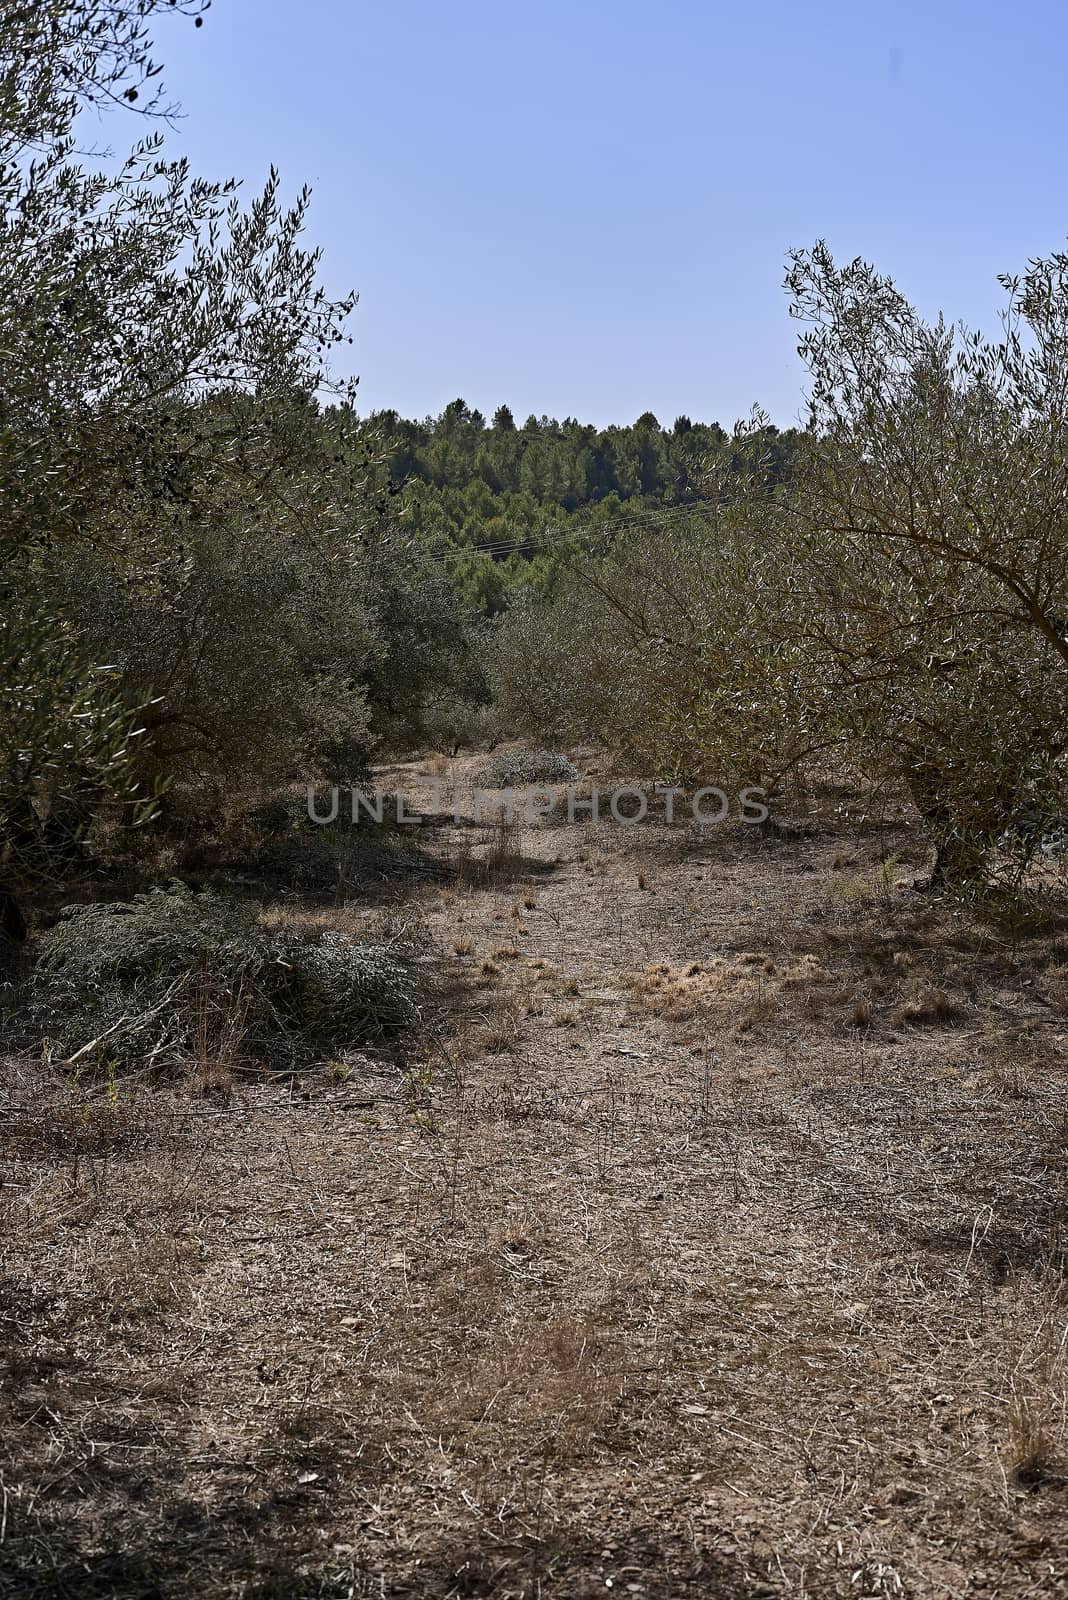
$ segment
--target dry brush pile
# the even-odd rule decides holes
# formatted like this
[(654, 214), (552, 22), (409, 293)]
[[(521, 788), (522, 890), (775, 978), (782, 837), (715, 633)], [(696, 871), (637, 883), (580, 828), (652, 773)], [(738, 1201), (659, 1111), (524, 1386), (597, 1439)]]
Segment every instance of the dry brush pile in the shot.
[(302, 932), (262, 927), (247, 907), (212, 892), (194, 894), (178, 883), (136, 896), (132, 901), (73, 907), (41, 940), (40, 954), (29, 985), (27, 1022), (39, 1034), (47, 1034), (50, 1053), (71, 1063), (124, 1068), (149, 1065), (162, 1068), (214, 1053), (257, 1060), (325, 1045), (353, 1043), (410, 1025), (418, 1018), (417, 983), (412, 966), (385, 947), (361, 944), (337, 931)]

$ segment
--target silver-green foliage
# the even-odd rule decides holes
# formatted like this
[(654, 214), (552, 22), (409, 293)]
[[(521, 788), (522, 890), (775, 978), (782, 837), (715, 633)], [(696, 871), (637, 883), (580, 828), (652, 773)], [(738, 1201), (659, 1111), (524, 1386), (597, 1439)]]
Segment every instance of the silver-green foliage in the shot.
[(262, 928), (246, 907), (211, 893), (195, 894), (179, 886), (138, 895), (132, 901), (72, 907), (43, 938), (29, 993), (29, 1013), (38, 1033), (48, 1037), (54, 1052), (70, 1056), (90, 1044), (89, 1058), (128, 1066), (149, 1061), (158, 1066), (180, 1064), (193, 1056), (228, 1017), (243, 1035), (249, 1053), (264, 1054), (302, 1048), (308, 1040), (335, 1045), (367, 1040), (385, 1031), (409, 1026), (418, 1018), (417, 985), (411, 967), (386, 948), (360, 945), (339, 934), (305, 936)]
[[(116, 170), (88, 171), (74, 144), (74, 118), (86, 100), (123, 99), (156, 83), (146, 30), (154, 12), (199, 10), (149, 1), (49, 0), (33, 6), (0, 0), (0, 606), (0, 687), (5, 697), (0, 763), (0, 878), (23, 877), (46, 842), (41, 822), (72, 813), (65, 834), (80, 830), (90, 792), (147, 798), (175, 777), (278, 771), (367, 721), (354, 680), (368, 650), (357, 510), (367, 451), (347, 449), (346, 392), (332, 430), (308, 453), (329, 351), (340, 341), (353, 297), (331, 302), (318, 285), (318, 253), (301, 247), (309, 196), (284, 206), (276, 172), (249, 206), (240, 205), (234, 184), (202, 182), (150, 132)], [(324, 453), (334, 469), (326, 486)]]
[(562, 752), (545, 749), (504, 752), (493, 756), (475, 773), (475, 782), (486, 788), (543, 783), (557, 784), (574, 782), (580, 774), (573, 762)]
[(502, 701), (517, 723), (539, 733), (602, 738), (665, 777), (776, 784), (788, 772), (830, 766), (877, 785), (890, 781), (909, 790), (937, 848), (936, 874), (959, 884), (983, 879), (995, 844), (1017, 806), (1064, 810), (1068, 748), (1068, 254), (1034, 261), (1019, 279), (1004, 279), (1009, 298), (1004, 337), (995, 342), (922, 321), (893, 284), (859, 261), (840, 268), (822, 245), (794, 258), (789, 280), (793, 311), (807, 326), (800, 348), (813, 377), (811, 426), (789, 490), (769, 496), (762, 485), (708, 483), (709, 503), (684, 527), (661, 528), (656, 519), (568, 577), (548, 608), (520, 607), (501, 626), (495, 659)]

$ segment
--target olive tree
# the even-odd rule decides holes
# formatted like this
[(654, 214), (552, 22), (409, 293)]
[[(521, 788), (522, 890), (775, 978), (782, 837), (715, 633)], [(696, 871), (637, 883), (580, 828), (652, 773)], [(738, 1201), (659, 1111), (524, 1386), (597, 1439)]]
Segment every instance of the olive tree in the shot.
[(937, 846), (936, 880), (981, 879), (989, 849), (1016, 806), (1055, 804), (1060, 762), (1068, 737), (1068, 256), (1033, 261), (1021, 278), (1002, 279), (1008, 298), (1001, 339), (992, 340), (920, 318), (891, 281), (860, 260), (838, 268), (823, 244), (793, 257), (788, 280), (794, 314), (807, 324), (800, 348), (812, 375), (810, 452), (792, 508), (793, 545), (800, 554), (811, 603), (801, 635), (821, 657), (835, 684), (836, 723), (851, 746), (904, 778)]
[[(74, 149), (74, 119), (85, 100), (152, 98), (157, 77), (145, 28), (154, 12), (200, 8), (145, 0), (126, 7), (103, 0), (46, 0), (46, 4), (0, 6), (0, 598), (5, 623), (0, 638), (0, 871), (9, 886), (30, 868), (65, 809), (76, 832), (95, 795), (129, 798), (141, 777), (141, 799), (174, 775), (174, 760), (210, 704), (215, 724), (197, 732), (196, 759), (232, 756), (238, 727), (250, 749), (269, 685), (278, 708), (286, 672), (335, 715), (342, 685), (351, 685), (365, 619), (357, 597), (358, 540), (353, 517), (366, 453), (335, 437), (328, 489), (318, 460), (298, 468), (329, 352), (341, 339), (354, 296), (331, 302), (318, 284), (318, 254), (300, 246), (309, 195), (283, 206), (275, 172), (261, 195), (243, 207), (232, 184), (205, 183), (165, 155), (160, 133), (150, 133), (114, 172), (88, 172)], [(328, 598), (337, 624), (328, 650), (322, 609)], [(279, 620), (280, 645), (269, 649), (273, 613)], [(298, 609), (308, 628), (294, 639)]]
[(905, 784), (935, 845), (934, 881), (961, 887), (983, 881), (993, 844), (1021, 805), (1041, 815), (1063, 806), (1068, 704), (1068, 256), (1033, 262), (1021, 278), (1004, 280), (1008, 299), (1002, 338), (992, 341), (920, 318), (892, 283), (861, 261), (840, 269), (822, 245), (793, 257), (788, 280), (794, 314), (806, 324), (800, 348), (812, 374), (811, 413), (791, 484), (770, 494), (761, 480), (706, 483), (707, 503), (679, 526), (656, 521), (575, 569), (544, 614), (528, 608), (503, 624), (502, 689), (516, 716), (542, 729), (557, 725), (607, 740), (671, 776), (774, 782), (816, 760), (870, 781)]

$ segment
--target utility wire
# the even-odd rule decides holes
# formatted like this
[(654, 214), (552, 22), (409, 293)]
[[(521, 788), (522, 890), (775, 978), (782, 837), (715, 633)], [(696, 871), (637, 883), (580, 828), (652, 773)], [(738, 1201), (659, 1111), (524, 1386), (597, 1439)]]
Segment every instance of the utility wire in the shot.
[(602, 543), (619, 533), (639, 530), (643, 527), (653, 523), (658, 531), (675, 523), (691, 520), (713, 508), (713, 502), (697, 502), (691, 505), (641, 511), (594, 525), (564, 526), (550, 525), (537, 534), (470, 545), (454, 545), (441, 549), (429, 549), (424, 552), (425, 558), (441, 566), (457, 558), (487, 555), (493, 558), (519, 552), (541, 553), (566, 543)]

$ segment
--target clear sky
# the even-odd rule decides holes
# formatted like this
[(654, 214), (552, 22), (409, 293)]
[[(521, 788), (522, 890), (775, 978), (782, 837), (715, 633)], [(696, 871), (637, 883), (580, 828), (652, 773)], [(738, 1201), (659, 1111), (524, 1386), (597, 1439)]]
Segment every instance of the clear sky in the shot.
[[(506, 401), (520, 419), (531, 412), (622, 424), (651, 409), (667, 425), (680, 413), (728, 424), (759, 401), (783, 427), (799, 418), (805, 381), (782, 287), (785, 251), (825, 236), (837, 256), (870, 258), (920, 304), (995, 332), (1002, 298), (995, 275), (1063, 245), (1068, 234), (1068, 9), (1061, 0), (957, 0), (727, 4), (714, 0), (493, 0), (215, 0), (202, 28), (164, 19), (155, 32), (167, 87), (186, 113), (172, 140), (205, 176), (237, 175), (253, 190), (274, 161), (291, 193), (307, 180), (315, 191), (309, 234), (325, 248), (324, 277), (330, 290), (359, 290), (350, 358), (360, 377), (361, 407), (425, 416), (459, 395), (488, 413)], [(133, 129), (109, 119), (106, 138), (117, 146)]]

